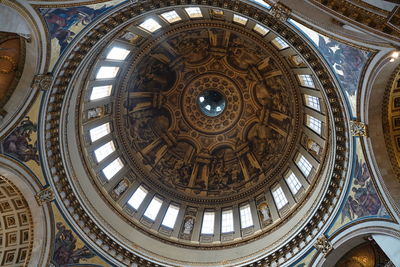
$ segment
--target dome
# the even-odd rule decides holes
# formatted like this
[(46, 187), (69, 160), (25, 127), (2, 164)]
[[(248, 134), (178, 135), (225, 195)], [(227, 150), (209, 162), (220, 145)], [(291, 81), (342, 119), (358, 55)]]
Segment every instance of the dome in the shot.
[[(333, 204), (339, 187), (337, 177), (344, 169), (346, 152), (342, 149), (346, 143), (341, 104), (331, 77), (314, 52), (293, 27), (252, 5), (241, 2), (238, 10), (235, 3), (194, 5), (174, 4), (156, 9), (144, 5), (139, 9), (123, 4), (107, 19), (100, 20), (89, 28), (64, 63), (52, 95), (48, 100), (48, 112), (62, 107), (61, 117), (48, 116), (49, 146), (57, 145), (50, 136), (55, 123), (60, 126), (60, 162), (49, 154), (49, 165), (54, 164), (53, 173), (63, 186), (59, 188), (71, 212), (87, 209), (91, 217), (76, 215), (76, 222), (101, 250), (114, 256), (151, 258), (159, 264), (171, 266), (190, 266), (217, 265), (223, 261), (229, 267), (245, 262), (247, 257), (269, 260), (276, 244), (283, 246), (289, 242), (307, 244), (306, 235), (319, 227), (331, 210), (324, 208), (316, 209), (320, 202)], [(59, 172), (58, 164), (66, 165), (65, 171)], [(249, 255), (238, 254), (238, 250), (251, 251)], [(205, 256), (212, 252), (212, 262)]]

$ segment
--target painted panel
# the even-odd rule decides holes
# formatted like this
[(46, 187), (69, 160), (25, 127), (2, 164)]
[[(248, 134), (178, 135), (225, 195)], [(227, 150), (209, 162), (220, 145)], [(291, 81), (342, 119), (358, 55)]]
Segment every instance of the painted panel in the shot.
[(295, 21), (290, 19), (289, 22), (302, 32), (307, 38), (311, 40), (314, 45), (319, 51), (333, 71), (343, 92), (347, 98), (347, 102), (351, 111), (353, 117), (356, 117), (357, 111), (357, 99), (358, 89), (362, 72), (371, 54), (371, 53), (339, 42), (320, 34), (313, 30)]
[(359, 138), (355, 138), (355, 151), (353, 167), (351, 179), (346, 195), (345, 200), (331, 228), (328, 233), (330, 235), (337, 230), (356, 221), (365, 219), (378, 218), (391, 219), (383, 203), (373, 182), (373, 179), (368, 169), (365, 157), (361, 148), (361, 143)]
[(71, 42), (84, 28), (95, 20), (104, 13), (119, 4), (126, 0), (114, 0), (104, 4), (96, 4), (84, 6), (79, 6), (60, 8), (39, 8), (39, 12), (43, 17), (47, 25), (49, 37), (51, 41), (51, 56), (50, 69), (52, 69), (56, 62)]

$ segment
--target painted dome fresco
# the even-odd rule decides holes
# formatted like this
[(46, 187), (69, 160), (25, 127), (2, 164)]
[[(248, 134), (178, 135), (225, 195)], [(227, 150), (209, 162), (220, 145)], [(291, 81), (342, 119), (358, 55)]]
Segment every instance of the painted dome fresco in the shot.
[[(307, 245), (307, 235), (318, 230), (331, 212), (341, 188), (339, 178), (347, 163), (345, 146), (347, 141), (341, 101), (330, 74), (319, 58), (295, 28), (259, 6), (237, 1), (206, 1), (190, 4), (173, 1), (157, 1), (153, 4), (121, 5), (111, 14), (85, 29), (86, 33), (75, 40), (77, 49), (66, 51), (67, 58), (58, 67), (62, 70), (48, 99), (47, 138), (49, 147), (59, 144), (57, 153), (47, 155), (50, 170), (57, 181), (66, 209), (72, 213), (82, 232), (89, 236), (100, 250), (116, 260), (140, 257), (144, 263), (150, 257), (163, 266), (217, 266), (221, 261), (232, 267), (255, 256), (268, 263), (275, 255), (268, 252), (273, 245), (291, 243)], [(89, 210), (90, 217), (78, 215), (81, 209)], [(246, 256), (237, 252), (253, 251)], [(208, 253), (212, 253), (214, 260), (209, 261)]]

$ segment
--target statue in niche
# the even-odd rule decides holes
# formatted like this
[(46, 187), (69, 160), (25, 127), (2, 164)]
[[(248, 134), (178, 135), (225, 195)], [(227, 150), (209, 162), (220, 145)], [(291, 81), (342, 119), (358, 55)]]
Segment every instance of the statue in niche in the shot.
[(187, 217), (185, 220), (183, 233), (189, 235), (190, 235), (193, 229), (194, 223), (194, 219), (191, 217)]
[(104, 108), (102, 107), (97, 107), (95, 108), (89, 109), (88, 112), (88, 119), (97, 118), (102, 117), (104, 114)]
[(121, 37), (123, 39), (131, 43), (132, 44), (134, 44), (138, 42), (141, 37), (138, 35), (129, 31), (125, 32)]
[(129, 186), (129, 182), (127, 178), (125, 178), (119, 182), (114, 188), (112, 192), (112, 195), (115, 199), (121, 196), (126, 190)]
[(258, 209), (262, 216), (262, 220), (263, 222), (267, 222), (272, 221), (271, 214), (270, 216), (270, 211), (267, 203), (264, 202), (259, 205)]
[(310, 139), (309, 139), (307, 143), (307, 147), (310, 152), (314, 152), (317, 155), (319, 155), (321, 147), (314, 141)]

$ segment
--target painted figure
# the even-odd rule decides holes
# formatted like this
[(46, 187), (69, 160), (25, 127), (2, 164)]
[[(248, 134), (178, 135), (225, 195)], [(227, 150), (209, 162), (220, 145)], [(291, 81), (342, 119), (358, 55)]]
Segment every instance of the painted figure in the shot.
[(110, 8), (105, 6), (98, 9), (94, 9), (87, 6), (83, 6), (66, 8), (61, 8), (41, 9), (42, 14), (43, 14), (46, 21), (51, 39), (57, 39), (60, 46), (60, 51), (62, 52), (72, 40), (75, 36), (76, 33), (71, 30), (72, 26), (82, 25), (84, 26), (88, 24), (101, 14)]
[(342, 210), (342, 215), (341, 224), (347, 218), (351, 220), (367, 216), (378, 216), (385, 215), (386, 211), (380, 199), (374, 186), (366, 163), (356, 159), (356, 166), (354, 172), (353, 185), (351, 189), (350, 193), (344, 206)]
[(77, 240), (73, 235), (71, 230), (67, 230), (65, 226), (59, 221), (56, 225), (57, 231), (55, 239), (54, 251), (52, 259), (53, 264), (58, 267), (63, 267), (72, 266), (79, 263), (81, 259), (87, 259), (91, 258), (96, 255), (90, 251), (86, 246), (80, 248), (76, 248), (76, 244)]
[(10, 155), (15, 158), (24, 162), (29, 162), (27, 161), (33, 160), (39, 164), (39, 159), (37, 146), (37, 142), (32, 143), (32, 135), (37, 132), (37, 124), (32, 122), (29, 117), (26, 117), (21, 123), (5, 140), (3, 144), (4, 153)]
[(328, 43), (322, 36), (319, 36), (319, 42), (318, 46), (321, 52), (329, 63), (331, 65), (332, 65), (336, 75), (343, 88), (349, 95), (353, 96), (357, 93), (359, 78), (368, 57), (368, 54), (360, 50), (347, 45), (345, 45), (334, 40), (329, 39)]

